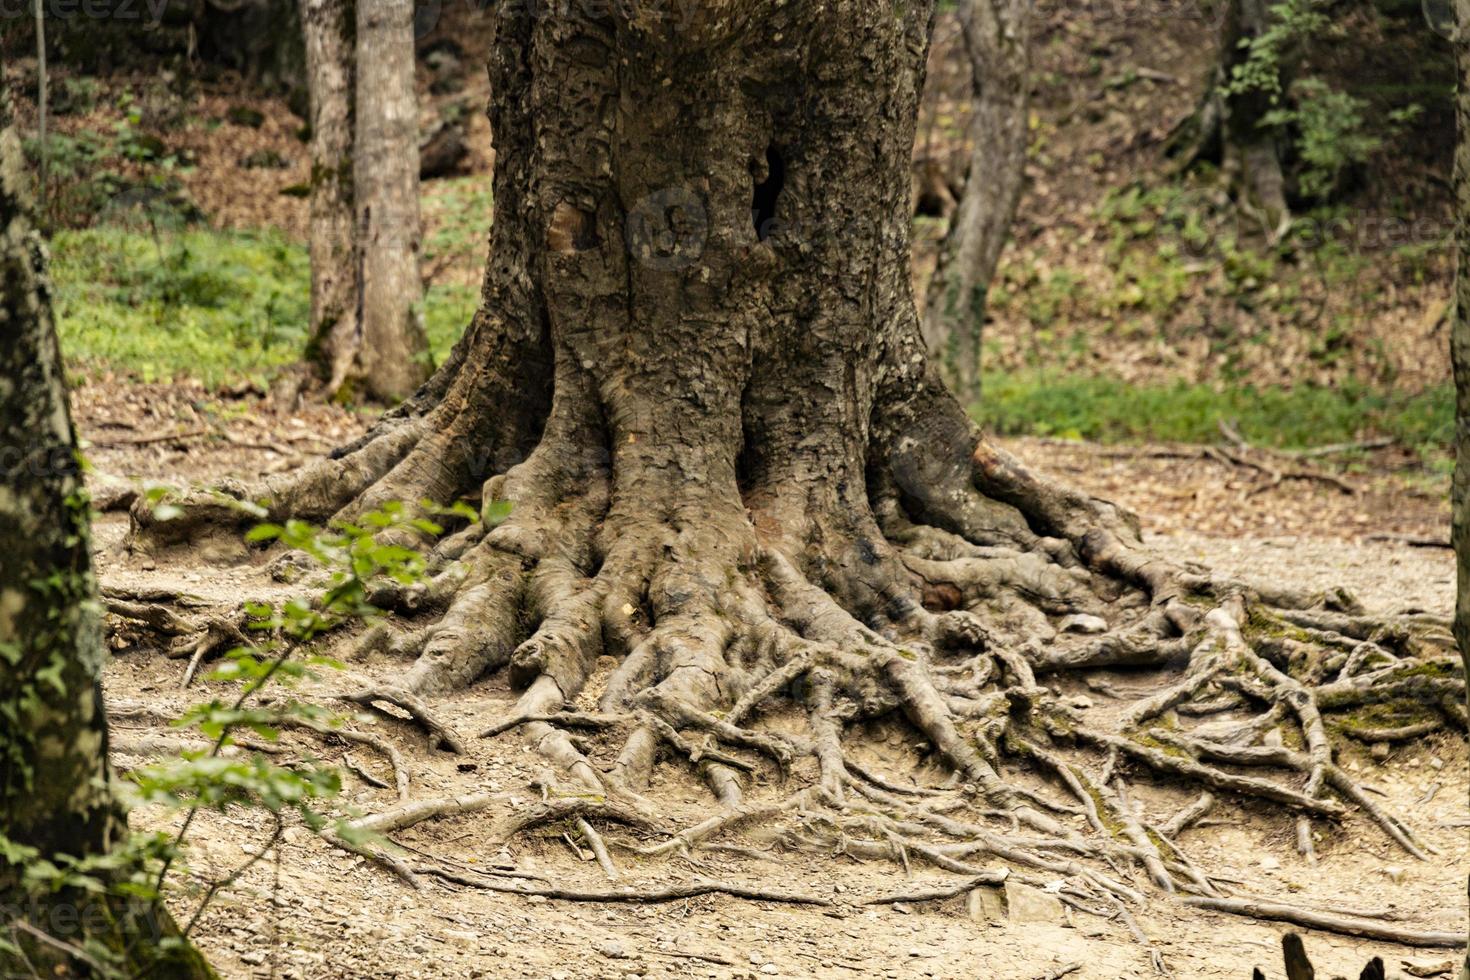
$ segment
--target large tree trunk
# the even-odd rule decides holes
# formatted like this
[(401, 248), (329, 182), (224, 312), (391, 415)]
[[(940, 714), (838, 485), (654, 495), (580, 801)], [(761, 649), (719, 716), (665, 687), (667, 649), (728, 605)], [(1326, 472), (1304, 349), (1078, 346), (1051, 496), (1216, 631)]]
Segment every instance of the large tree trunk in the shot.
[(421, 311), (422, 285), (419, 262), (420, 240), (417, 109), (414, 82), (413, 0), (374, 0), (356, 4), (356, 130), (353, 177), (360, 254), (358, 380), (371, 399), (395, 402), (407, 397), (428, 377), (430, 369)]
[[(490, 63), (496, 157), (493, 234), (479, 312), (443, 368), (363, 439), (297, 476), (225, 489), (265, 501), (275, 518), (351, 518), (383, 502), (480, 496), (488, 516), (514, 505), (508, 519), (460, 528), (432, 550), (429, 582), (374, 599), (429, 621), (402, 633), (375, 628), (360, 641), (415, 660), (358, 700), (389, 699), (428, 722), (434, 698), (503, 668), (523, 694), (487, 734), (521, 726), (554, 771), (561, 815), (606, 816), (667, 828), (668, 816), (644, 796), (659, 749), (693, 765), (723, 809), (654, 850), (688, 848), (742, 819), (802, 817), (790, 840), (873, 856), (920, 855), (954, 871), (980, 852), (1089, 883), (1101, 903), (1139, 895), (1111, 880), (1106, 861), (1141, 863), (1161, 891), (1215, 889), (1169, 858), (1123, 800), (1122, 765), (1093, 774), (1094, 750), (1221, 791), (1267, 799), (1296, 813), (1301, 847), (1311, 854), (1314, 820), (1344, 814), (1333, 792), (1355, 800), (1407, 851), (1423, 853), (1410, 832), (1334, 765), (1323, 710), (1462, 694), (1464, 680), (1445, 666), (1442, 627), (1385, 625), (1344, 596), (1247, 583), (1172, 562), (1142, 544), (1132, 514), (1036, 475), (983, 437), (936, 376), (921, 336), (909, 278), (909, 163), (933, 3), (725, 0), (662, 17), (609, 4), (603, 17), (532, 17), (518, 5), (503, 6)], [(1089, 724), (1037, 680), (1049, 674), (1118, 665), (1182, 672), (1107, 730)], [(856, 763), (846, 746), (882, 716), (911, 724), (955, 776), (948, 789), (904, 788)], [(209, 493), (182, 493), (175, 521), (136, 506), (134, 547), (161, 547), (238, 518)], [(779, 800), (746, 778), (752, 752), (803, 765), (796, 794)], [(1158, 717), (1195, 704), (1241, 706), (1251, 719), (1180, 733)], [(1260, 743), (1265, 730), (1284, 722), (1300, 729), (1302, 751)], [(758, 715), (785, 704), (798, 713), (792, 729), (756, 728)], [(590, 726), (617, 740), (593, 753), (566, 729)], [(1273, 779), (1227, 774), (1212, 762), (1241, 759)], [(1043, 795), (1021, 785), (1020, 772), (1049, 774), (1057, 785)], [(1066, 827), (1052, 813), (1087, 815), (1095, 838)], [(561, 711), (582, 696), (596, 697), (597, 713)]]
[(354, 214), (353, 148), (354, 53), (355, 15), (352, 0), (302, 0), (301, 11), (309, 86), (312, 165), (309, 244), (311, 271), (310, 341), (306, 355), (330, 395), (339, 391), (357, 364), (359, 348), (358, 312), (360, 285)]
[(1027, 150), (1031, 0), (966, 0), (960, 7), (965, 49), (971, 65), (974, 111), (967, 134), (972, 148), (967, 180), (940, 251), (938, 266), (928, 289), (923, 325), (924, 336), (930, 354), (944, 369), (957, 395), (966, 402), (978, 398), (981, 345), (986, 297), (1020, 199)]
[[(126, 830), (124, 814), (112, 791), (101, 684), (104, 649), (91, 562), (88, 511), (50, 305), (43, 244), (29, 222), (19, 142), (10, 122), (8, 97), (0, 93), (0, 466), (0, 733), (0, 835), (50, 861), (104, 856)], [(6, 911), (3, 937), (13, 946), (0, 946), (0, 974), (65, 976), (106, 949), (127, 976), (142, 968), (181, 978), (213, 976), (187, 944), (164, 951), (157, 943), (171, 928), (167, 915), (120, 896), (90, 894), (76, 887), (32, 892), (21, 880), (24, 865), (0, 859), (0, 908)], [(82, 945), (96, 941), (101, 948), (75, 953)]]

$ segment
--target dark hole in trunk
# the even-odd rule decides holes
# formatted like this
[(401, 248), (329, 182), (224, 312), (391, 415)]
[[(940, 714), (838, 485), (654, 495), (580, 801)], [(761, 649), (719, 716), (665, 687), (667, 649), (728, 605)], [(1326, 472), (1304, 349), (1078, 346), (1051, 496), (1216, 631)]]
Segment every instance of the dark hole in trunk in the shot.
[(767, 171), (767, 178), (755, 186), (752, 203), (752, 214), (754, 226), (759, 240), (763, 241), (767, 239), (774, 229), (775, 222), (776, 204), (784, 183), (784, 163), (777, 148), (773, 144), (766, 149)]

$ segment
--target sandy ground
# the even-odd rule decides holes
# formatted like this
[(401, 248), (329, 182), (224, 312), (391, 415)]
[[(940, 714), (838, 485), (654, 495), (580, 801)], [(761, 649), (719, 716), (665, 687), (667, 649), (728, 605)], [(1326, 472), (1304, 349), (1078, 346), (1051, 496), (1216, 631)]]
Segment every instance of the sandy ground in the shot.
[[(414, 861), (418, 848), (466, 871), (502, 864), (572, 889), (646, 888), (714, 878), (809, 896), (820, 904), (800, 905), (710, 895), (655, 904), (562, 901), (462, 887), (427, 878), (421, 891), (297, 828), (203, 916), (196, 938), (226, 977), (337, 978), (378, 977), (854, 977), (1039, 978), (1077, 962), (1076, 978), (1153, 977), (1148, 954), (1120, 922), (1054, 909), (975, 921), (964, 898), (867, 906), (862, 902), (954, 879), (916, 865), (910, 879), (900, 866), (823, 853), (779, 851), (759, 827), (722, 838), (743, 851), (699, 851), (693, 858), (643, 859), (613, 847), (623, 878), (611, 884), (581, 847), (549, 829), (501, 843), (492, 832), (497, 812), (418, 825), (396, 836)], [(1303, 584), (1347, 585), (1374, 609), (1421, 608), (1447, 614), (1452, 598), (1453, 563), (1447, 550), (1364, 540), (1380, 526), (1423, 539), (1444, 534), (1442, 501), (1389, 473), (1350, 476), (1374, 489), (1357, 495), (1301, 479), (1261, 489), (1268, 477), (1207, 461), (1183, 461), (1032, 440), (1012, 445), (1018, 452), (1141, 511), (1153, 545), (1233, 572)], [(1358, 815), (1321, 829), (1321, 865), (1309, 868), (1292, 847), (1290, 821), (1272, 807), (1226, 801), (1179, 841), (1195, 861), (1241, 891), (1326, 907), (1375, 909), (1433, 929), (1464, 930), (1463, 871), (1466, 865), (1466, 749), (1461, 739), (1439, 736), (1399, 747), (1367, 781), (1439, 853), (1428, 863), (1408, 858)], [(276, 411), (263, 402), (224, 407), (186, 389), (123, 387), (81, 392), (77, 410), (94, 464), (104, 472), (162, 481), (260, 473), (293, 465), (361, 429), (364, 419), (333, 408)], [(1158, 899), (1137, 914), (1141, 927), (1176, 977), (1248, 977), (1256, 964), (1278, 978), (1280, 925), (1203, 912)], [(415, 728), (382, 718), (374, 727), (404, 753), (414, 798), (489, 791), (530, 802), (542, 764), (515, 733), (469, 741), (464, 756), (432, 751)], [(97, 528), (103, 582), (169, 586), (225, 603), (280, 594), (259, 557), (238, 566), (134, 561), (120, 549), (127, 519), (112, 513)], [(123, 651), (114, 658), (106, 679), (119, 743), (164, 730), (164, 720), (207, 696), (213, 684), (180, 690), (184, 664), (148, 651)], [(1305, 936), (1321, 977), (1356, 976), (1370, 955), (1383, 955), (1391, 978), (1446, 962), (1452, 954), (1311, 932)], [(200, 820), (190, 861), (200, 875), (216, 876), (245, 861), (267, 836), (263, 820), (235, 812)], [(475, 732), (505, 713), (514, 696), (499, 676), (434, 704), (458, 731)], [(911, 729), (875, 724), (865, 734), (865, 762), (941, 783), (945, 774), (916, 756)], [(694, 777), (663, 765), (650, 789), (677, 825), (696, 823), (710, 813), (710, 798)], [(1062, 687), (1090, 697), (1092, 718), (1105, 724), (1121, 707), (1098, 689), (1134, 692), (1165, 680), (1157, 674), (1097, 672), (1093, 691), (1071, 678)], [(366, 751), (285, 735), (287, 748), (388, 776), (383, 760)], [(341, 805), (369, 813), (394, 804), (394, 794), (347, 775)], [(1193, 797), (1189, 790), (1137, 782), (1135, 795), (1148, 814), (1168, 814)], [(1185, 531), (1192, 510), (1217, 508), (1228, 499), (1240, 530)], [(351, 664), (353, 673), (391, 677), (403, 664), (381, 657)], [(750, 795), (774, 798), (781, 788), (775, 772), (759, 774)], [(1344, 764), (1366, 770), (1377, 764), (1352, 749)], [(138, 824), (156, 826), (160, 815), (142, 810)], [(194, 899), (180, 895), (175, 909), (187, 916)], [(120, 767), (137, 765), (139, 756), (119, 753)], [(610, 843), (633, 839), (611, 829)], [(1340, 517), (1368, 513), (1367, 523)]]

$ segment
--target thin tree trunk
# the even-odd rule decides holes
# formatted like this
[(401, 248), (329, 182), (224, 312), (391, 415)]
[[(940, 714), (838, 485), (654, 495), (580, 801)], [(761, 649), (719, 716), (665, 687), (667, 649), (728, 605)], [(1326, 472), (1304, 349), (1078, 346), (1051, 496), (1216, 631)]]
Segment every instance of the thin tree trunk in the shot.
[(923, 325), (925, 342), (932, 356), (943, 366), (957, 395), (967, 402), (979, 397), (980, 346), (987, 294), (1020, 199), (1026, 155), (1029, 83), (1029, 36), (1032, 0), (965, 0), (960, 8), (965, 49), (971, 64), (974, 110), (968, 134), (972, 148), (969, 175), (940, 251), (938, 266), (929, 287)]
[[(1457, 139), (1454, 166), (1454, 183), (1456, 207), (1456, 271), (1451, 350), (1456, 393), (1456, 458), (1452, 494), (1452, 536), (1457, 559), (1457, 596), (1454, 620), (1454, 633), (1466, 672), (1470, 676), (1470, 0), (1455, 0), (1456, 21), (1452, 39), (1457, 65)], [(1470, 980), (1470, 947), (1466, 951), (1460, 970), (1460, 980)], [(1466, 891), (1470, 894), (1470, 877)]]
[(301, 11), (309, 86), (312, 166), (309, 246), (311, 263), (311, 338), (307, 356), (330, 395), (337, 393), (352, 372), (359, 348), (358, 311), (360, 284), (355, 232), (353, 166), (354, 39), (355, 14), (351, 0), (303, 0)]
[(356, 219), (361, 257), (358, 320), (362, 388), (375, 400), (398, 401), (409, 396), (430, 374), (420, 303), (422, 295), (419, 260), (420, 238), (417, 113), (414, 79), (413, 0), (376, 0), (356, 4), (356, 134), (353, 171)]
[[(44, 246), (29, 221), (19, 142), (11, 123), (9, 99), (0, 94), (0, 392), (0, 606), (0, 835), (48, 860), (103, 856), (127, 830), (124, 813), (112, 790), (100, 679), (105, 655), (91, 560), (88, 509), (50, 306)], [(23, 865), (0, 860), (0, 907), (16, 917), (3, 923), (0, 972), (6, 975), (73, 975), (67, 968), (108, 953), (129, 976), (139, 967), (157, 968), (159, 976), (188, 978), (214, 975), (186, 943), (163, 950), (157, 940), (176, 931), (165, 912), (120, 896), (90, 894), (76, 887), (31, 892), (20, 877)], [(37, 929), (56, 941), (41, 941)]]

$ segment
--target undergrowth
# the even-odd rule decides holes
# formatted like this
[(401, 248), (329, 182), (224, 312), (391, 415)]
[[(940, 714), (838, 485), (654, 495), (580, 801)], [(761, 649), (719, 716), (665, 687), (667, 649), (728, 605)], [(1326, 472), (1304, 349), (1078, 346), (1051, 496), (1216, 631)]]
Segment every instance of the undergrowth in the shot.
[(1217, 388), (1204, 384), (1134, 385), (1115, 378), (1057, 375), (1040, 372), (988, 375), (983, 382), (984, 402), (973, 411), (995, 433), (1007, 435), (1046, 435), (1106, 442), (1146, 441), (1196, 443), (1219, 443), (1221, 420), (1233, 424), (1251, 443), (1280, 448), (1300, 448), (1387, 436), (1433, 463), (1445, 460), (1452, 435), (1454, 394), (1451, 384), (1440, 384), (1418, 393), (1353, 385), (1331, 388), (1302, 385), (1291, 388), (1237, 386)]
[[(57, 232), (51, 243), (57, 325), (72, 370), (87, 374), (110, 372), (146, 382), (192, 379), (214, 388), (247, 380), (264, 385), (275, 372), (300, 360), (308, 332), (310, 268), (306, 247), (275, 232), (107, 227)], [(443, 358), (472, 315), (478, 294), (472, 286), (432, 283), (424, 300), (426, 324), (436, 363)]]

